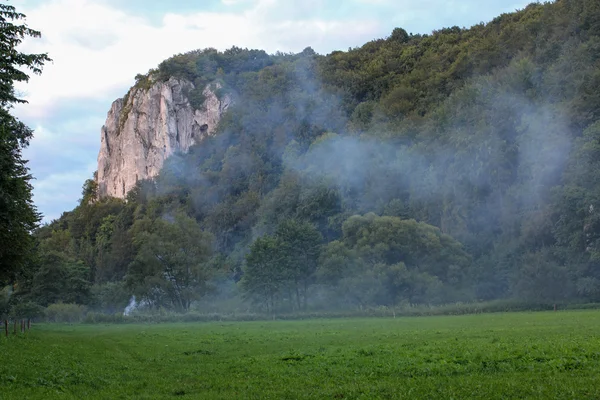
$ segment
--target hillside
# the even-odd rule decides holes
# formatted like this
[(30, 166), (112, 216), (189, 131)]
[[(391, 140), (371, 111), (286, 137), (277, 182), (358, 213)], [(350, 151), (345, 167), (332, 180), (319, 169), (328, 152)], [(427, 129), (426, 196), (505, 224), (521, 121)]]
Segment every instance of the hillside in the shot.
[(600, 301), (600, 181), (597, 174), (600, 146), (600, 3), (594, 0), (561, 0), (535, 5), (469, 28), (444, 28), (427, 35), (412, 35), (397, 27), (386, 39), (374, 40), (358, 48), (319, 56), (309, 48), (298, 54), (268, 54), (263, 51), (234, 48), (221, 52), (208, 48), (174, 56), (138, 78), (134, 90), (144, 93), (154, 83), (180, 79), (194, 84), (187, 96), (191, 108), (200, 109), (205, 99), (202, 89), (217, 82), (219, 94), (233, 99), (212, 134), (201, 137), (184, 152), (173, 152), (153, 181), (140, 179), (124, 199), (99, 198), (95, 180), (86, 181), (80, 206), (37, 231), (39, 257), (14, 297), (44, 306), (60, 301), (84, 304), (103, 311), (121, 311), (132, 294), (149, 306), (186, 310), (196, 307), (250, 308), (269, 311), (449, 303), (511, 298), (533, 303)]

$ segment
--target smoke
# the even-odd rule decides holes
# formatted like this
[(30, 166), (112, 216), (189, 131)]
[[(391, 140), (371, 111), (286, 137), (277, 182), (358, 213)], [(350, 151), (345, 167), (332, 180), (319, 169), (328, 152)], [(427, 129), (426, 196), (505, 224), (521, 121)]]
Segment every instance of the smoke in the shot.
[[(458, 232), (460, 221), (449, 222), (452, 212), (456, 212), (455, 219), (470, 219), (469, 223), (481, 226), (500, 221), (513, 206), (523, 210), (537, 209), (548, 201), (551, 188), (559, 183), (570, 152), (572, 136), (567, 119), (552, 103), (531, 100), (521, 93), (508, 90), (499, 81), (493, 85), (480, 78), (453, 95), (421, 129), (414, 143), (407, 145), (396, 145), (393, 140), (381, 140), (377, 131), (358, 136), (327, 134), (322, 137), (303, 155), (284, 159), (285, 168), (311, 179), (314, 184), (326, 184), (338, 191), (344, 204), (357, 212), (373, 211), (383, 213), (386, 205), (395, 199), (403, 200), (417, 208), (420, 203), (439, 203), (440, 211), (419, 218), (450, 232)], [(470, 230), (479, 231), (483, 227), (471, 226)], [(456, 205), (456, 210), (447, 209), (449, 204)], [(395, 136), (402, 139), (403, 133), (398, 131)]]
[(132, 296), (129, 303), (125, 308), (123, 312), (124, 317), (125, 316), (129, 316), (138, 306), (138, 302), (137, 304), (135, 296)]
[(132, 295), (128, 305), (124, 308), (123, 315), (125, 316), (129, 316), (136, 311), (140, 310), (150, 305), (149, 301), (145, 300), (143, 300), (139, 302), (137, 302), (135, 295)]

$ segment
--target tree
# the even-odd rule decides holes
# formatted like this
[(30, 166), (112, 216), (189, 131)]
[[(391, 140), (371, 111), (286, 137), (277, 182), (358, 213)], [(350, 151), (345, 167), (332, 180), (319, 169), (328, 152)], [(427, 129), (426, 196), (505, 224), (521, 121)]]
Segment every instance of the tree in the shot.
[[(127, 279), (128, 285), (138, 297), (154, 303), (159, 306), (163, 299), (168, 299), (172, 307), (181, 311), (187, 311), (193, 301), (198, 299), (208, 292), (208, 281), (212, 274), (208, 262), (211, 254), (214, 238), (212, 234), (202, 231), (195, 220), (183, 214), (178, 214), (170, 221), (160, 218), (152, 222), (149, 231), (142, 230), (133, 240), (139, 245), (139, 250), (135, 259), (130, 265)], [(139, 223), (148, 223), (140, 219)]]
[[(91, 204), (95, 202), (98, 198), (98, 185), (96, 179), (89, 179), (85, 181), (82, 190), (82, 198), (80, 202), (82, 204)], [(95, 176), (98, 173), (94, 173)]]
[(461, 244), (450, 236), (442, 233), (440, 229), (428, 224), (411, 220), (404, 220), (397, 217), (380, 217), (370, 213), (363, 216), (356, 215), (349, 218), (343, 223), (343, 243), (348, 247), (356, 250), (358, 257), (373, 265), (378, 263), (391, 264), (404, 263), (410, 269), (418, 268), (421, 272), (426, 272), (446, 282), (456, 279), (456, 274), (470, 264), (470, 256), (463, 249)]
[(395, 41), (396, 41), (403, 43), (409, 42), (408, 41), (410, 37), (408, 33), (402, 28), (395, 28), (392, 33), (390, 38)]
[(263, 306), (269, 312), (273, 312), (277, 298), (281, 291), (283, 286), (284, 274), (281, 268), (283, 257), (279, 240), (273, 236), (267, 235), (257, 239), (250, 247), (250, 251), (246, 258), (246, 266), (241, 284), (242, 289), (245, 293), (246, 297)]
[(13, 279), (16, 272), (23, 267), (31, 247), (31, 232), (40, 221), (40, 215), (33, 204), (32, 195), (31, 176), (22, 157), (22, 150), (28, 146), (33, 134), (32, 130), (8, 113), (15, 103), (26, 103), (26, 101), (17, 97), (14, 86), (15, 82), (27, 82), (30, 76), (20, 68), (24, 68), (36, 74), (40, 73), (45, 62), (51, 61), (46, 54), (24, 54), (15, 49), (26, 37), (41, 37), (40, 32), (31, 29), (23, 24), (19, 25), (12, 22), (25, 19), (25, 15), (17, 12), (13, 6), (0, 3), (0, 244), (0, 280), (7, 281)]
[(302, 222), (294, 220), (287, 220), (279, 224), (275, 235), (279, 242), (279, 251), (282, 257), (281, 263), (285, 279), (295, 295), (298, 309), (306, 309), (307, 303), (307, 295), (308, 289), (314, 278), (320, 251), (320, 247), (323, 237), (313, 225), (307, 222)]
[(90, 293), (89, 268), (80, 261), (76, 261), (67, 257), (64, 253), (54, 251), (50, 251), (41, 255), (38, 268), (33, 277), (28, 297), (36, 303), (45, 306), (53, 303), (60, 302), (82, 304), (87, 304), (90, 299)]
[(266, 235), (254, 241), (246, 258), (246, 270), (241, 285), (247, 296), (256, 302), (261, 304), (269, 311), (273, 310), (277, 301), (286, 296), (292, 303), (294, 299), (297, 310), (306, 309), (308, 288), (314, 279), (318, 264), (322, 236), (312, 224), (295, 220), (285, 220), (278, 225), (275, 235)]
[(416, 303), (440, 303), (444, 301), (455, 300), (461, 293), (453, 293), (449, 288), (459, 289), (463, 283), (465, 271), (470, 262), (470, 257), (462, 248), (461, 244), (448, 235), (442, 234), (438, 228), (415, 220), (406, 220), (396, 217), (380, 217), (370, 213), (363, 216), (356, 215), (349, 218), (343, 223), (343, 239), (329, 243), (321, 253), (318, 275), (322, 282), (333, 287), (351, 303), (363, 306), (368, 304), (389, 305), (397, 304), (404, 300)]
[(566, 267), (558, 264), (554, 255), (550, 250), (545, 249), (539, 252), (526, 254), (522, 259), (522, 264), (519, 272), (515, 278), (513, 288), (515, 296), (522, 299), (533, 302), (545, 302), (549, 303), (563, 300), (569, 297), (573, 290), (573, 286), (572, 282), (569, 278), (569, 272)]

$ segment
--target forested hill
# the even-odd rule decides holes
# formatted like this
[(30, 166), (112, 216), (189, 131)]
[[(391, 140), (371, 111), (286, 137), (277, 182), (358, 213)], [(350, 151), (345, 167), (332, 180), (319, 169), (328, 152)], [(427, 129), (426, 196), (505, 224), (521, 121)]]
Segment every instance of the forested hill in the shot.
[[(80, 206), (37, 231), (38, 251), (13, 294), (13, 302), (31, 302), (44, 306), (63, 300), (107, 311), (121, 311), (133, 293), (148, 306), (187, 310), (210, 302), (225, 307), (253, 307), (267, 311), (401, 305), (408, 303), (437, 304), (511, 298), (533, 303), (600, 301), (600, 3), (596, 0), (562, 0), (546, 4), (536, 4), (467, 29), (446, 27), (427, 35), (412, 35), (397, 27), (386, 39), (374, 40), (358, 48), (319, 56), (309, 48), (298, 54), (268, 54), (262, 51), (233, 48), (223, 52), (207, 49), (174, 56), (145, 75), (137, 75), (137, 88), (172, 77), (187, 79), (200, 88), (214, 81), (235, 100), (219, 124), (216, 134), (193, 146), (188, 153), (171, 156), (154, 182), (140, 182), (126, 200), (97, 199), (94, 180), (86, 181)], [(201, 102), (201, 93), (189, 93), (191, 102)]]

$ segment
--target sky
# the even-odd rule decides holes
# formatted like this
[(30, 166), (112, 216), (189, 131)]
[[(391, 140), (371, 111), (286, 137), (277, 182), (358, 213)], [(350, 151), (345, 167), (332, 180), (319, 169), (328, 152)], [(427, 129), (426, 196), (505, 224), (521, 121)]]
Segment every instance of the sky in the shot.
[(49, 222), (77, 205), (84, 182), (92, 177), (97, 165), (97, 156), (100, 144), (100, 131), (112, 102), (126, 93), (137, 73), (144, 73), (172, 55), (196, 49), (211, 47), (224, 50), (233, 46), (263, 49), (269, 52), (299, 52), (309, 46), (319, 53), (324, 54), (359, 46), (371, 40), (389, 36), (395, 27), (401, 27), (410, 33), (429, 33), (433, 30), (451, 26), (469, 27), (480, 22), (486, 22), (501, 14), (524, 8), (530, 1), (514, 0), (190, 0), (9, 0), (8, 3), (27, 16), (26, 25), (42, 32), (42, 39), (27, 39), (18, 50), (28, 53), (47, 53), (54, 61), (46, 65), (42, 76), (33, 76), (28, 83), (17, 86), (18, 93), (30, 103), (14, 108), (15, 115), (35, 130), (33, 141), (24, 153), (33, 176), (34, 202), (44, 217), (44, 222)]

